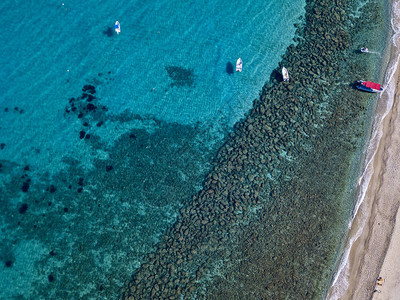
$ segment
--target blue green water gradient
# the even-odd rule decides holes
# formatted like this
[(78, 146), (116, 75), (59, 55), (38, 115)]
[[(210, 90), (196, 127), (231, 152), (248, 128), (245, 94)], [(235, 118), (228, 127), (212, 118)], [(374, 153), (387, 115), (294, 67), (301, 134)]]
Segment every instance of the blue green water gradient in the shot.
[[(247, 112), (294, 37), (296, 26), (304, 12), (305, 1), (209, 1), (205, 3), (196, 1), (96, 1), (32, 2), (7, 0), (0, 3), (1, 20), (8, 28), (1, 31), (2, 53), (0, 60), (0, 199), (1, 210), (0, 287), (1, 298), (114, 298), (148, 252), (152, 251), (160, 236), (176, 219), (179, 209), (200, 188), (214, 155), (233, 126)], [(233, 71), (238, 56), (243, 59), (243, 73)], [(121, 33), (117, 36), (112, 27), (117, 19), (121, 25)]]

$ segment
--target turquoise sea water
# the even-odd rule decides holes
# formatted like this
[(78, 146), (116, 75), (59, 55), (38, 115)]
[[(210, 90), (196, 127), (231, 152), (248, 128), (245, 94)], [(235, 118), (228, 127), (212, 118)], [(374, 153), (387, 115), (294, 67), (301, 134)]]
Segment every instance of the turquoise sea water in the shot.
[[(201, 188), (219, 147), (225, 142), (235, 123), (244, 117), (293, 40), (296, 28), (305, 12), (305, 1), (209, 1), (205, 3), (196, 1), (98, 1), (32, 2), (7, 0), (0, 3), (1, 19), (9, 28), (0, 32), (3, 53), (0, 58), (0, 228), (0, 288), (1, 298), (60, 299), (82, 298), (99, 299), (115, 298), (148, 253), (153, 252), (163, 233), (177, 220), (181, 210)], [(233, 72), (238, 56), (243, 59), (243, 73)], [(117, 19), (121, 25), (121, 35), (116, 35), (112, 26)]]

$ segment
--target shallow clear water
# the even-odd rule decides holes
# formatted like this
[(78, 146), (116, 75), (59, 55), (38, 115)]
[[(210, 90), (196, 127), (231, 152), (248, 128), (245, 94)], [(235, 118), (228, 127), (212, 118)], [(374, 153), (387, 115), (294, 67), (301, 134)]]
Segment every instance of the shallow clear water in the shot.
[[(18, 3), (4, 1), (2, 11), (8, 11), (2, 17), (4, 23), (17, 25), (13, 31), (2, 31), (1, 38), (5, 42), (4, 53), (13, 54), (2, 56), (1, 106), (11, 108), (20, 107), (25, 114), (16, 120), (11, 113), (1, 116), (7, 126), (2, 126), (3, 140), (9, 150), (2, 153), (6, 158), (27, 159), (27, 153), (11, 142), (14, 133), (23, 131), (31, 146), (38, 144), (52, 145), (35, 157), (35, 161), (47, 164), (49, 160), (45, 155), (51, 155), (53, 161), (65, 155), (65, 150), (72, 146), (75, 155), (87, 155), (85, 147), (77, 146), (73, 128), (81, 125), (71, 123), (62, 116), (69, 97), (77, 97), (85, 84), (95, 84), (98, 97), (111, 113), (118, 114), (127, 111), (133, 114), (151, 115), (160, 120), (192, 126), (197, 122), (218, 127), (235, 124), (251, 106), (253, 99), (257, 97), (261, 87), (279, 61), (286, 48), (292, 41), (295, 29), (293, 25), (302, 13), (304, 2), (277, 1), (249, 3), (245, 1), (231, 5), (222, 1), (214, 1), (207, 3), (172, 1), (137, 1), (126, 3), (89, 2), (84, 4), (74, 1), (54, 4)], [(114, 130), (114, 134), (105, 133), (100, 136), (109, 143), (122, 131), (111, 124), (107, 124)], [(243, 57), (244, 73), (230, 73), (238, 57)], [(119, 36), (114, 33), (113, 25), (116, 18), (120, 21), (122, 30)], [(42, 130), (40, 135), (31, 127), (33, 122)], [(169, 75), (168, 68), (176, 71)]]
[[(295, 30), (294, 25), (304, 13), (304, 1), (239, 1), (233, 5), (229, 1), (219, 0), (205, 3), (176, 1), (123, 1), (118, 3), (105, 1), (42, 3), (19, 1), (3, 1), (0, 5), (2, 23), (13, 29), (0, 31), (3, 54), (0, 58), (0, 199), (1, 210), (0, 289), (3, 297), (54, 298), (103, 298), (115, 297), (125, 282), (140, 264), (144, 255), (153, 250), (161, 234), (175, 221), (181, 207), (199, 190), (213, 158), (223, 139), (237, 121), (243, 118), (292, 41)], [(243, 73), (236, 73), (233, 69), (238, 56), (243, 59)], [(117, 19), (121, 25), (121, 35), (116, 35), (112, 26)]]

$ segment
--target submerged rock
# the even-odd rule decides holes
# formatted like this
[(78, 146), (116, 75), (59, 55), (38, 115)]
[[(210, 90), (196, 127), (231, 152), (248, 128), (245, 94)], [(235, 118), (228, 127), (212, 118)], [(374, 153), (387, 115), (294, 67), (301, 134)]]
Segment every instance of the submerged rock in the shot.
[(7, 260), (5, 263), (5, 265), (7, 268), (11, 268), (13, 263), (12, 262), (11, 260)]
[(94, 111), (97, 107), (94, 105), (90, 103), (88, 104), (87, 104), (86, 108), (90, 111)]
[(53, 185), (51, 185), (49, 189), (50, 193), (54, 193), (56, 191), (56, 187)]
[(19, 213), (21, 214), (23, 214), (27, 211), (28, 207), (28, 206), (25, 202), (24, 205), (23, 203), (19, 209)]
[(84, 93), (88, 92), (92, 94), (95, 94), (96, 92), (95, 87), (92, 85), (84, 85), (84, 88), (83, 86), (82, 90)]
[(30, 179), (27, 180), (23, 183), (22, 190), (24, 193), (27, 193), (30, 187)]

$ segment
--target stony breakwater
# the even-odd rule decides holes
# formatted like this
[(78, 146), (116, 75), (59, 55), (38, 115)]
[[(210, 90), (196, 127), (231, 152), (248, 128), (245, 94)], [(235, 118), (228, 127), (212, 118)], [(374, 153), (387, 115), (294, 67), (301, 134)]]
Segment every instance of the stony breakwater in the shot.
[[(298, 26), (296, 44), (289, 47), (280, 65), (263, 88), (259, 98), (244, 120), (238, 123), (216, 156), (212, 170), (205, 179), (202, 190), (182, 209), (177, 221), (161, 241), (156, 252), (149, 254), (122, 293), (121, 298), (128, 299), (210, 299), (307, 299), (320, 298), (326, 293), (353, 205), (354, 193), (354, 178), (358, 173), (362, 149), (367, 135), (373, 97), (355, 90), (353, 84), (358, 78), (372, 78), (378, 58), (362, 56), (357, 50), (367, 40), (370, 48), (377, 47), (382, 40), (365, 38), (366, 34), (383, 33), (383, 5), (373, 1), (366, 7), (352, 0), (321, 1), (307, 1), (305, 18)], [(282, 82), (279, 71), (283, 65), (288, 69), (292, 80), (288, 83)]]

